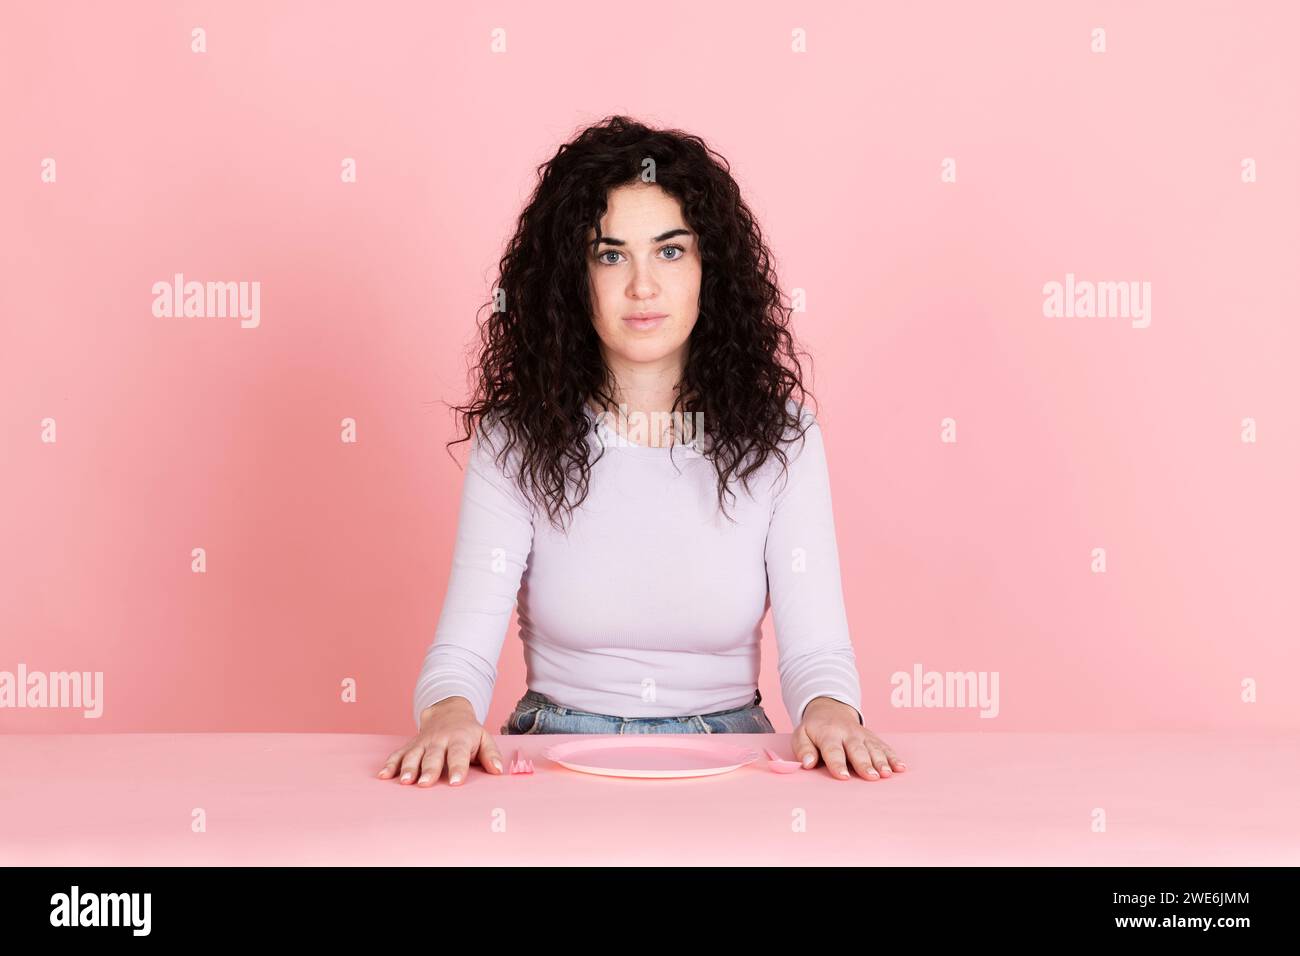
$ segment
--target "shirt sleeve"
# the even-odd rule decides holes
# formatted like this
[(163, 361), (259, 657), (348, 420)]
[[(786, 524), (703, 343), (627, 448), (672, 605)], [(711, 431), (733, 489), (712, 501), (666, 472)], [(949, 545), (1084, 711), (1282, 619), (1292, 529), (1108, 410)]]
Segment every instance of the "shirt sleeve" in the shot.
[(827, 465), (821, 429), (811, 411), (801, 412), (807, 429), (802, 440), (796, 438), (785, 447), (789, 465), (783, 478), (778, 476), (765, 552), (769, 597), (778, 649), (782, 698), (795, 728), (799, 727), (806, 704), (820, 695), (836, 699), (854, 708), (863, 724), (859, 678), (844, 603)]
[(486, 444), (476, 437), (472, 444), (463, 485), (449, 583), (434, 636), (417, 679), (414, 695), (414, 718), (418, 729), (423, 709), (451, 696), (465, 696), (471, 703), (478, 722), (485, 723), (497, 675), (496, 666), (532, 547), (534, 528), (534, 509), (508, 474), (495, 460), (501, 444), (495, 440)]

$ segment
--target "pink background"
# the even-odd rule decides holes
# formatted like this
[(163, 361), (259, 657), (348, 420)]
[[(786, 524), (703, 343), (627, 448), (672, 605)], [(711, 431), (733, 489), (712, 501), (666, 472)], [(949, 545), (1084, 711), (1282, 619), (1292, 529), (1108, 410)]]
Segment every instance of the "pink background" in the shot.
[[(794, 329), (815, 360), (812, 383), (827, 441), (846, 593), (870, 726), (878, 732), (1244, 729), (1300, 726), (1297, 559), (1300, 432), (1294, 275), (1300, 256), (1300, 71), (1293, 51), (1297, 8), (1289, 3), (744, 4), (538, 5), (155, 3), (10, 3), (1, 32), (0, 282), (0, 670), (103, 671), (106, 712), (0, 709), (7, 732), (310, 731), (409, 735), (411, 693), (446, 587), (462, 472), (442, 448), (454, 431), (444, 405), (465, 399), (466, 352), (502, 246), (541, 163), (578, 128), (614, 111), (699, 133), (728, 158), (777, 255), (784, 287), (808, 292)], [(261, 326), (243, 330), (236, 319), (154, 318), (151, 285), (178, 272), (201, 281), (261, 281)], [(1070, 272), (1082, 279), (1151, 282), (1152, 322), (1042, 316), (1042, 285)], [(925, 670), (999, 672), (1000, 714), (890, 707), (891, 673)], [(521, 648), (512, 624), (488, 725), (495, 728), (524, 689)], [(784, 729), (769, 620), (761, 691), (777, 729)], [(358, 444), (339, 441), (342, 418), (358, 420)], [(1107, 548), (1108, 573), (1090, 572), (1092, 548)], [(339, 181), (343, 157), (357, 159), (358, 183)], [(943, 418), (957, 420), (958, 444), (939, 442)], [(207, 53), (189, 51), (193, 26), (207, 29)], [(808, 53), (790, 52), (792, 28), (807, 29)], [(207, 549), (207, 574), (190, 572), (193, 547)], [(1108, 52), (1089, 52), (1094, 26), (1106, 28)], [(1240, 441), (1242, 418), (1258, 421), (1258, 443)], [(1242, 158), (1257, 160), (1259, 182), (1241, 182)], [(58, 443), (40, 441), (43, 418), (57, 419)], [(1239, 699), (1244, 677), (1258, 681), (1258, 703)], [(939, 181), (944, 157), (957, 161), (957, 183)], [(57, 161), (57, 184), (40, 182), (44, 158)], [(339, 699), (345, 678), (359, 682), (356, 704)], [(506, 30), (507, 53), (490, 52), (495, 27)]]

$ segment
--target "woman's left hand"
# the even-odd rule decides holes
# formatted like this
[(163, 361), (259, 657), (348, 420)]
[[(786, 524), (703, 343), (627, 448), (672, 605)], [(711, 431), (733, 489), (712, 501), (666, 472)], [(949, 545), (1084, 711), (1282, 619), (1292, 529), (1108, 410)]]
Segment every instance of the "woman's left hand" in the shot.
[(794, 754), (806, 770), (816, 768), (819, 754), (835, 778), (844, 779), (850, 777), (846, 762), (851, 762), (858, 774), (867, 779), (876, 780), (891, 776), (892, 772), (905, 770), (906, 766), (887, 744), (860, 723), (858, 713), (853, 707), (829, 697), (817, 697), (805, 707), (802, 721), (792, 736)]

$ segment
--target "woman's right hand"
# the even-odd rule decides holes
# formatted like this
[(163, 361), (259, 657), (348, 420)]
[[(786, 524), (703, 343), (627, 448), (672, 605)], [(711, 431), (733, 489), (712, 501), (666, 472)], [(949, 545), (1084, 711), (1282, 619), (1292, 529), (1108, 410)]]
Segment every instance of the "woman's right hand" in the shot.
[(419, 774), (417, 785), (429, 787), (441, 777), (445, 766), (448, 771), (450, 785), (458, 785), (466, 779), (470, 764), (476, 756), (486, 771), (503, 774), (501, 758), (492, 737), (477, 720), (471, 704), (466, 698), (457, 696), (445, 699), (425, 709), (421, 715), (420, 729), (412, 739), (392, 753), (378, 776), (386, 780), (401, 771), (400, 784), (411, 784)]

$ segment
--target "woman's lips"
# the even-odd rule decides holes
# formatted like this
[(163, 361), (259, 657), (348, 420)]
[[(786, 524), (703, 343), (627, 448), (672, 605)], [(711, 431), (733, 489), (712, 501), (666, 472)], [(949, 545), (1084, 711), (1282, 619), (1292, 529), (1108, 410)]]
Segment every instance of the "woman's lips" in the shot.
[(667, 316), (665, 313), (641, 313), (624, 317), (624, 322), (631, 327), (639, 331), (645, 331), (653, 329), (660, 325)]

